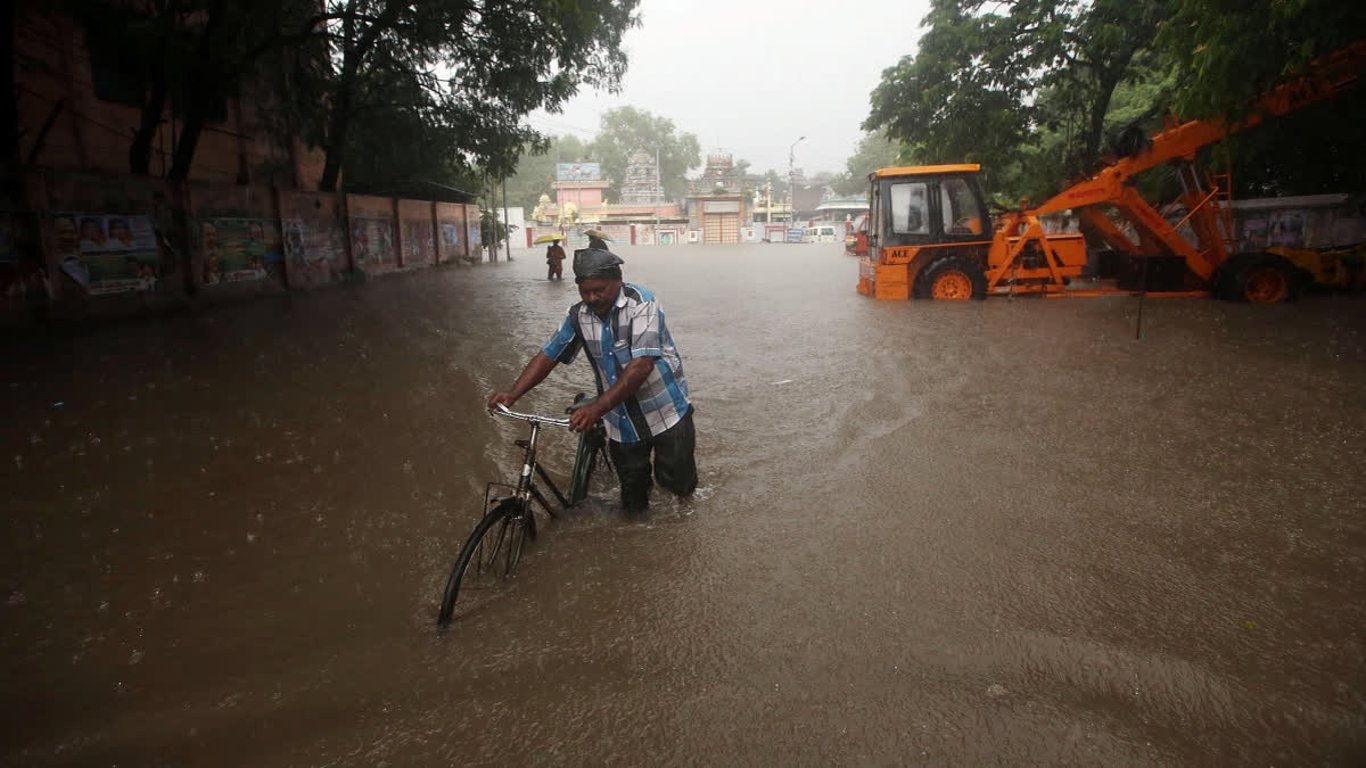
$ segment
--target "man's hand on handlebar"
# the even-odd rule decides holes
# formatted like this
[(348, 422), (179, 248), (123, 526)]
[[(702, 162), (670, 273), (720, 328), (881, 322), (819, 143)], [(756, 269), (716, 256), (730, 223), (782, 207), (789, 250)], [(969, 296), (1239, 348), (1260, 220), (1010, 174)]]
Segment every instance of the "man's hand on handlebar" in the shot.
[(569, 415), (569, 428), (575, 432), (583, 432), (587, 431), (600, 421), (608, 410), (595, 400), (574, 409)]
[(518, 398), (507, 392), (496, 392), (488, 397), (487, 406), (488, 410), (494, 410), (497, 405), (501, 404), (510, 408), (515, 404)]

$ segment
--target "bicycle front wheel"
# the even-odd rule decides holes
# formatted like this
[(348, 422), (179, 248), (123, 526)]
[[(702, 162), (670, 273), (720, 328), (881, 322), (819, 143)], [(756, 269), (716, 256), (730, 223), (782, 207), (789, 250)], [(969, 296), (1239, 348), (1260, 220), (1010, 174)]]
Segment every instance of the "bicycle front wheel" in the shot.
[(516, 498), (509, 498), (501, 501), (481, 519), (464, 544), (446, 583), (438, 616), (438, 628), (445, 628), (451, 622), (457, 602), (462, 594), (478, 588), (492, 588), (512, 574), (520, 558), (529, 526), (533, 524), (526, 519), (532, 514), (525, 502)]

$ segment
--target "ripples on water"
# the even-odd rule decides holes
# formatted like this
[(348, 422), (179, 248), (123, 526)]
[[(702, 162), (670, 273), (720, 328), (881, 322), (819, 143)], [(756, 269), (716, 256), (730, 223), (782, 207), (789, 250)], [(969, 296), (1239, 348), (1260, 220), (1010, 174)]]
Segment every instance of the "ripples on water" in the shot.
[[(855, 265), (831, 246), (623, 249), (628, 275), (659, 293), (696, 397), (702, 491), (690, 503), (659, 498), (648, 522), (622, 521), (609, 493), (583, 513), (546, 528), (514, 581), (438, 638), (431, 629), (438, 592), (488, 481), (517, 462), (518, 426), (486, 417), (481, 404), (489, 389), (509, 384), (575, 299), (572, 283), (545, 283), (536, 252), (509, 264), (404, 277), (11, 345), (3, 381), (8, 403), (0, 576), (7, 764), (321, 765), (571, 763), (802, 764), (1349, 764), (1363, 755), (1363, 450), (1366, 446), (1362, 301), (1320, 296), (1293, 307), (1259, 308), (1191, 300), (1146, 302), (1143, 341), (1134, 341), (1134, 300), (992, 301), (956, 306), (868, 301), (854, 293)], [(585, 363), (556, 373), (520, 405), (553, 412), (592, 382)], [(573, 458), (568, 434), (547, 434), (546, 461), (558, 468)]]

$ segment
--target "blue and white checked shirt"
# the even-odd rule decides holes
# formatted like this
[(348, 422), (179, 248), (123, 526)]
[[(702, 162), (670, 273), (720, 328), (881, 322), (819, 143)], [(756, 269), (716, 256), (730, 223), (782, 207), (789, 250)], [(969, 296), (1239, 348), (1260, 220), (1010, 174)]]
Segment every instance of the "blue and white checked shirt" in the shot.
[(657, 357), (654, 368), (634, 395), (612, 409), (604, 418), (609, 438), (620, 443), (634, 443), (661, 433), (678, 423), (691, 409), (681, 358), (666, 325), (663, 311), (648, 288), (625, 282), (606, 320), (598, 318), (583, 301), (571, 306), (559, 330), (542, 350), (546, 356), (560, 363), (572, 363), (581, 348), (586, 348), (600, 394), (615, 384), (627, 364), (634, 358)]

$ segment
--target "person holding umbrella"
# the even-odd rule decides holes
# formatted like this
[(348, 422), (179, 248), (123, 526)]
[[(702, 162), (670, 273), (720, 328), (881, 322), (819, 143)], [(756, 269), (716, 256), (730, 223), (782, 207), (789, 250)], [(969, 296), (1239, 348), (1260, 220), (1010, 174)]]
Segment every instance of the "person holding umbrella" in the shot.
[(562, 264), (566, 257), (566, 253), (559, 243), (558, 239), (547, 246), (548, 280), (562, 280)]
[(562, 263), (567, 256), (560, 244), (561, 237), (557, 235), (541, 235), (534, 240), (536, 244), (547, 243), (546, 260), (548, 267), (547, 280), (562, 280)]

